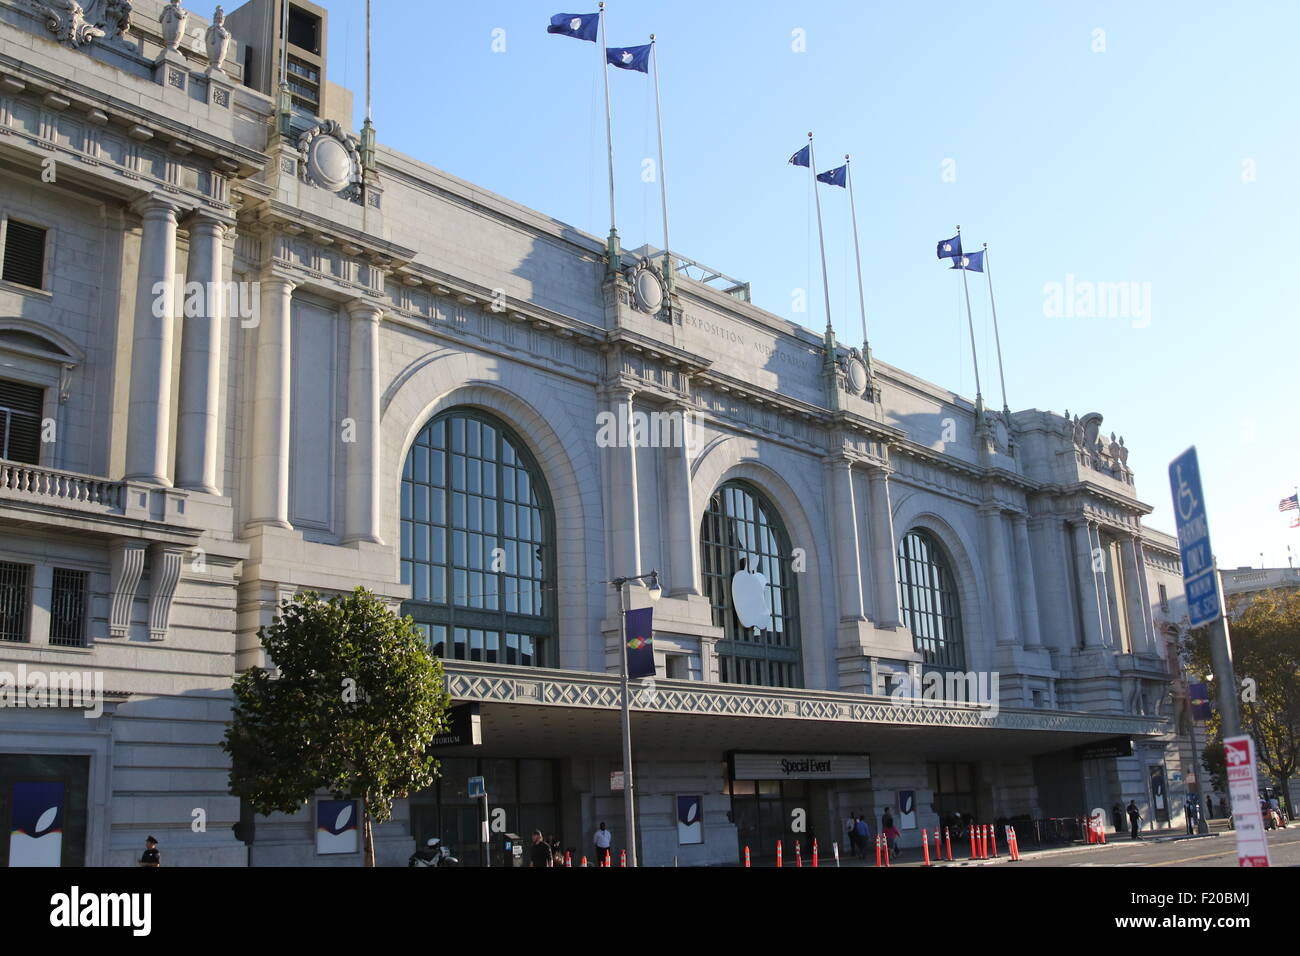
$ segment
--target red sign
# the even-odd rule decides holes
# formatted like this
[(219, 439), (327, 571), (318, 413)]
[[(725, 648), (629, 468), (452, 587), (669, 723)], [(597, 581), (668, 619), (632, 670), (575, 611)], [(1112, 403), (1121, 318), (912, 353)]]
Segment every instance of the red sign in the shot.
[(1225, 758), (1234, 825), (1237, 839), (1239, 867), (1266, 867), (1270, 865), (1268, 848), (1260, 806), (1255, 755), (1253, 741), (1248, 735), (1225, 739)]

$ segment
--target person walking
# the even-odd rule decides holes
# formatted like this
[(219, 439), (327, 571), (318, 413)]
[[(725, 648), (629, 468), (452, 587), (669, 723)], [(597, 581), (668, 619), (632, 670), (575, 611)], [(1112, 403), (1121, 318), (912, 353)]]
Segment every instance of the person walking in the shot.
[(871, 831), (864, 816), (859, 814), (855, 827), (855, 831), (858, 836), (859, 845), (864, 859), (868, 859), (871, 835)]
[(1141, 839), (1139, 830), (1140, 824), (1143, 818), (1137, 806), (1135, 801), (1131, 800), (1127, 807), (1127, 814), (1129, 819), (1130, 827), (1131, 839), (1136, 840)]
[(885, 809), (882, 819), (882, 832), (886, 839), (888, 848), (892, 858), (898, 854), (898, 844), (897, 842), (900, 832), (895, 826), (891, 810)]
[(859, 838), (857, 832), (857, 816), (856, 812), (851, 812), (847, 825), (847, 831), (850, 851), (853, 857), (857, 858), (862, 856)]
[(1123, 831), (1124, 823), (1124, 808), (1118, 801), (1111, 808), (1113, 826), (1114, 830), (1117, 834)]
[(602, 821), (593, 838), (596, 860), (596, 866), (600, 867), (606, 865), (606, 860), (612, 841), (612, 834), (606, 827), (606, 823)]

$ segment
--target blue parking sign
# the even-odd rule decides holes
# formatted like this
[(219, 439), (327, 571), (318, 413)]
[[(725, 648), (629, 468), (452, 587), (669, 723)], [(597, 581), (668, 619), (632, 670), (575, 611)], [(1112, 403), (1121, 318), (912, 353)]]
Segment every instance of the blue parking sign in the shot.
[(1202, 492), (1196, 449), (1192, 446), (1169, 465), (1170, 478), (1190, 625), (1196, 627), (1211, 623), (1221, 616), (1219, 590), (1210, 542), (1204, 497)]

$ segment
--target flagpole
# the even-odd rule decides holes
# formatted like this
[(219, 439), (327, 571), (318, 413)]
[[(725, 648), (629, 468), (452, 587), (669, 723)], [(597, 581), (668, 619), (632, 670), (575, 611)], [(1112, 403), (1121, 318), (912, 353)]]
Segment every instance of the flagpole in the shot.
[(661, 188), (661, 199), (664, 233), (664, 261), (663, 266), (666, 291), (672, 291), (674, 277), (672, 268), (669, 235), (669, 222), (666, 184), (659, 76), (657, 61), (657, 49), (655, 35), (651, 33), (651, 57), (654, 73), (654, 82), (659, 158), (658, 174)]
[(1003, 369), (1003, 362), (1000, 344), (1000, 337), (991, 277), (988, 254), (988, 244), (984, 242), (983, 247), (984, 253), (983, 264), (989, 287), (992, 318), (994, 327), (1003, 404), (1003, 410), (1007, 420), (1008, 429), (1010, 426), (1010, 414), (1006, 396), (1005, 381)]
[(850, 156), (845, 154), (846, 162), (845, 169), (850, 201), (859, 294), (862, 326), (864, 359), (868, 375), (868, 382), (871, 378), (872, 368), (865, 303), (858, 228), (856, 217), (856, 208), (852, 181)]
[(828, 339), (833, 340), (834, 331), (831, 316), (831, 309), (829, 297), (829, 288), (821, 209), (816, 177), (816, 166), (813, 145), (813, 133), (809, 131), (809, 167), (816, 207), (823, 278), (825, 305), (827, 321), (827, 333)]
[[(963, 284), (968, 315), (968, 321), (977, 390), (976, 406), (977, 416), (982, 416), (983, 409), (982, 394), (976, 346), (966, 273), (967, 271), (959, 256), (956, 263), (962, 275)], [(957, 225), (957, 235), (960, 242), (960, 226)]]
[(609, 191), (611, 228), (607, 243), (608, 263), (608, 272), (617, 273), (620, 268), (619, 242), (616, 227), (616, 212), (613, 145), (612, 138), (612, 114), (610, 96), (604, 6), (603, 0), (599, 4), (598, 14), (600, 23), (601, 42), (599, 51), (603, 70), (606, 113)]

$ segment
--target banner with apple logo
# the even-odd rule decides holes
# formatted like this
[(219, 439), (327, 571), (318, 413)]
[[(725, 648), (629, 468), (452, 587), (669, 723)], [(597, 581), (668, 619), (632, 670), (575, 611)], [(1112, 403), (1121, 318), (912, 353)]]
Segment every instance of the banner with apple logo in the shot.
[(656, 675), (656, 669), (653, 646), (653, 609), (648, 607), (625, 611), (627, 650), (626, 654), (629, 678), (652, 677)]

